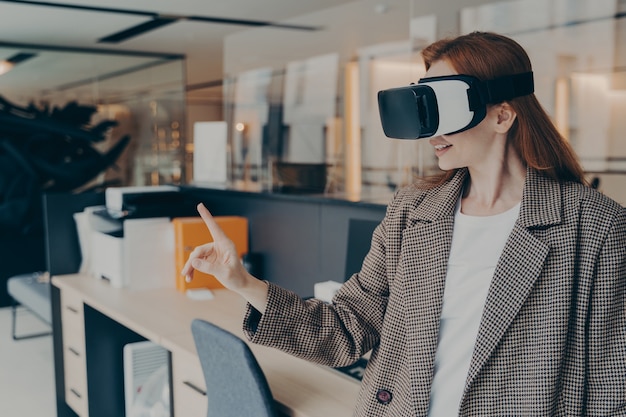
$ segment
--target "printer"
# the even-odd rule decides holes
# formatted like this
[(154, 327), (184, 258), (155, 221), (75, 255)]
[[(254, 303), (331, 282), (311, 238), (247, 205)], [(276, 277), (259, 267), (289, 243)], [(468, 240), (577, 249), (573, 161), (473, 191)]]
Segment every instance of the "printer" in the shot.
[(176, 280), (174, 234), (171, 218), (190, 214), (196, 205), (186, 203), (183, 195), (176, 186), (153, 186), (151, 187), (131, 187), (109, 188), (105, 190), (105, 206), (98, 209), (90, 208), (89, 215), (90, 240), (89, 244), (90, 258), (89, 272), (95, 277), (108, 280), (114, 287), (140, 290), (159, 288), (174, 288)]

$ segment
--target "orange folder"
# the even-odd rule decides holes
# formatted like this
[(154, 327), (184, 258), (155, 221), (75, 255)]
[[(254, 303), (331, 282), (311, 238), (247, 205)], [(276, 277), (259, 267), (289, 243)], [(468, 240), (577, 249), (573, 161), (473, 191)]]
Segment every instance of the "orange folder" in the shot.
[[(186, 282), (185, 277), (179, 274), (195, 247), (214, 241), (208, 229), (200, 217), (181, 217), (172, 219), (175, 238), (175, 262), (177, 274), (176, 279), (176, 289), (184, 293), (187, 289), (194, 288), (205, 288), (214, 289), (223, 287), (219, 281), (213, 276), (198, 271), (194, 271), (194, 279), (190, 282)], [(215, 220), (225, 233), (234, 243), (240, 259), (248, 250), (248, 223), (247, 218), (238, 216), (215, 216)]]

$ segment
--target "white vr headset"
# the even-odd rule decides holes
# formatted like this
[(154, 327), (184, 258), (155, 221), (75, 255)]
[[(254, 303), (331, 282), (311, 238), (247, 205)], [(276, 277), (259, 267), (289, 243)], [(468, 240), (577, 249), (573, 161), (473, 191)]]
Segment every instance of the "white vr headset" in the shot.
[(462, 132), (479, 124), (485, 117), (487, 104), (496, 104), (517, 97), (532, 94), (534, 90), (533, 72), (526, 72), (486, 81), (482, 81), (475, 77), (467, 75), (457, 75), (423, 78), (417, 84), (380, 91), (378, 95), (379, 112), (384, 133), (387, 137), (401, 139), (417, 139)]

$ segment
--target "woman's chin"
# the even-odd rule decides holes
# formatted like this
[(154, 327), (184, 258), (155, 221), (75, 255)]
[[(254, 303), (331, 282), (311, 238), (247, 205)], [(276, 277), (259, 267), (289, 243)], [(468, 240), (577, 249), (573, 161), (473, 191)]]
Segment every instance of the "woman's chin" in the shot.
[(458, 168), (458, 167), (449, 163), (443, 162), (440, 159), (438, 163), (439, 168), (443, 171), (449, 171)]

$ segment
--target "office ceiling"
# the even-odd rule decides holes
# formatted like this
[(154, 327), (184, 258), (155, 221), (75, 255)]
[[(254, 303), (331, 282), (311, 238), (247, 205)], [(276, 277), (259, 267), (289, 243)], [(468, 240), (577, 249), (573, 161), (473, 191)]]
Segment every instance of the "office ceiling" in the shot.
[[(333, 37), (327, 29), (341, 27), (344, 21), (347, 27), (361, 21), (361, 35), (352, 34), (336, 42), (355, 42), (355, 36), (372, 37), (370, 26), (376, 18), (385, 15), (388, 23), (394, 16), (408, 19), (412, 15), (445, 12), (454, 19), (444, 17), (440, 22), (443, 28), (456, 25), (456, 10), (461, 7), (492, 2), (496, 0), (218, 0), (0, 0), (0, 74), (2, 74), (2, 60), (15, 60), (18, 71), (14, 68), (7, 76), (0, 76), (0, 97), (6, 88), (19, 89), (38, 82), (43, 90), (71, 84), (71, 80), (82, 80), (89, 71), (77, 66), (82, 72), (74, 74), (41, 54), (33, 58), (23, 54), (19, 47), (13, 48), (14, 44), (48, 45), (77, 48), (181, 54), (186, 57), (185, 82), (189, 90), (188, 97), (219, 96), (219, 85), (223, 75), (224, 41), (226, 37), (264, 25), (270, 28), (276, 39), (290, 39), (292, 47), (301, 48), (300, 39), (306, 44), (307, 32)], [(119, 71), (125, 64), (121, 58), (117, 63), (101, 60), (91, 64), (98, 70), (97, 75)], [(409, 29), (391, 23), (386, 26), (385, 35), (392, 36), (394, 31)], [(285, 55), (290, 53), (284, 45), (278, 44), (276, 50)]]
[[(187, 57), (187, 86), (200, 86), (221, 79), (222, 73), (223, 40), (226, 36), (255, 27), (268, 25), (287, 34), (296, 31), (314, 31), (324, 23), (307, 25), (290, 24), (289, 19), (352, 1), (348, 0), (230, 0), (217, 1), (189, 0), (74, 0), (51, 1), (0, 0), (0, 46), (10, 44), (33, 44), (83, 48), (183, 54)], [(15, 56), (13, 50), (0, 59), (24, 60), (24, 56)], [(53, 74), (51, 68), (47, 77), (71, 78), (69, 74)], [(32, 77), (32, 73), (25, 73), (24, 77)]]

